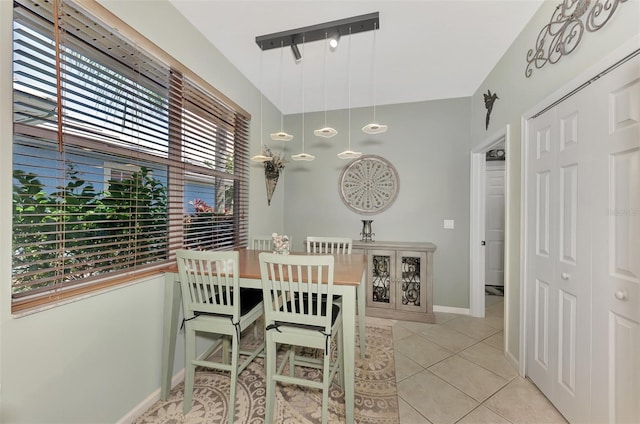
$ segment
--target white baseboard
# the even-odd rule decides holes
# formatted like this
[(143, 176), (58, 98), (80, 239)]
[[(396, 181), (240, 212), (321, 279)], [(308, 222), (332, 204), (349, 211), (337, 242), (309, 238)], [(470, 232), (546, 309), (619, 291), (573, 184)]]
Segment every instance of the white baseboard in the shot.
[[(132, 409), (126, 415), (116, 422), (116, 424), (131, 424), (140, 416), (145, 412), (156, 402), (161, 399), (160, 398), (161, 389), (159, 388), (153, 392), (145, 399)], [(171, 378), (171, 387), (172, 388), (184, 381), (185, 369), (183, 368)]]
[(434, 305), (433, 307), (433, 311), (435, 312), (439, 312), (455, 314), (466, 315), (470, 315), (470, 309), (468, 308), (460, 308), (456, 307), (442, 306)]

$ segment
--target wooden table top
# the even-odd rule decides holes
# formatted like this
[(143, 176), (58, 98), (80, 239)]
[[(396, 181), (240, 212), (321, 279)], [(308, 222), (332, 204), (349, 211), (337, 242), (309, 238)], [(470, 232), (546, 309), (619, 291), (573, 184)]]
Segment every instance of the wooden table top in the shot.
[[(351, 285), (356, 286), (360, 284), (364, 270), (366, 266), (366, 255), (356, 254), (334, 254), (334, 284), (339, 285)], [(239, 249), (239, 268), (240, 278), (253, 279), (261, 279), (259, 260), (259, 254), (263, 251), (247, 249)], [(163, 269), (164, 272), (169, 272), (178, 273), (177, 264), (173, 264)], [(318, 255), (318, 254), (302, 252), (291, 252), (290, 255)]]

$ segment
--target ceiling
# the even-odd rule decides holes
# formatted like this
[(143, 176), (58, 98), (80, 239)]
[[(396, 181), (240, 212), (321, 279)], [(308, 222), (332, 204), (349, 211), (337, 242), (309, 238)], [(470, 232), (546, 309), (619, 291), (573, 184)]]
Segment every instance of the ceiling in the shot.
[[(471, 96), (540, 6), (543, 0), (429, 0), (346, 1), (192, 0), (169, 0), (208, 40), (285, 114), (330, 110)], [(256, 37), (371, 13), (379, 11), (380, 29), (341, 37), (339, 46), (333, 51), (325, 47), (324, 39), (299, 45), (304, 58), (297, 64), (289, 47), (261, 51), (255, 41)], [(522, 73), (526, 64), (523, 51)]]

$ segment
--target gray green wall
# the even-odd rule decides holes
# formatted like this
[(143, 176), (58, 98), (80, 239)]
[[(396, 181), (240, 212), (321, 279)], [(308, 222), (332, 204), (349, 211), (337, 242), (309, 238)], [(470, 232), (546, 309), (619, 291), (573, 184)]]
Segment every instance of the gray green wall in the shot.
[[(570, 59), (536, 72), (532, 79), (524, 80), (524, 55), (556, 3), (545, 5), (472, 98), (447, 100), (378, 107), (378, 119), (391, 127), (386, 134), (366, 136), (358, 129), (370, 120), (370, 109), (353, 110), (352, 148), (388, 158), (400, 174), (400, 195), (391, 209), (373, 217), (373, 230), (379, 240), (431, 241), (439, 246), (435, 258), (435, 305), (468, 308), (469, 149), (506, 123), (511, 124), (510, 165), (513, 171), (509, 184), (511, 200), (508, 224), (511, 228), (510, 276), (510, 320), (519, 321), (519, 280), (520, 115), (617, 45), (638, 32), (638, 0), (629, 0), (609, 27), (588, 37)], [(149, 279), (52, 309), (18, 318), (10, 315), (11, 246), (11, 167), (11, 1), (0, 0), (0, 167), (0, 217), (0, 277), (0, 367), (0, 423), (105, 423), (118, 421), (159, 388), (163, 287), (162, 278)], [(345, 163), (334, 156), (346, 148), (346, 113), (329, 113), (330, 122), (342, 133), (337, 138), (325, 141), (306, 135), (306, 151), (316, 155), (316, 161), (302, 165), (289, 162), (271, 203), (267, 208), (262, 165), (251, 165), (250, 204), (250, 233), (285, 232), (292, 236), (298, 251), (305, 234), (346, 234), (358, 239), (362, 217), (347, 210), (338, 197), (337, 182)], [(188, 24), (167, 1), (155, 0), (151, 11), (145, 0), (100, 0), (109, 9), (252, 114), (252, 154), (259, 153), (259, 92)], [(484, 132), (484, 108), (481, 96), (488, 88), (502, 96), (494, 108), (490, 130)], [(273, 105), (265, 101), (264, 128), (279, 128), (279, 113)], [(324, 114), (307, 114), (305, 124), (310, 131), (324, 122)], [(300, 116), (288, 116), (285, 123), (291, 132), (299, 134)], [(183, 355), (179, 338), (174, 373), (182, 368)], [(508, 349), (517, 355), (517, 324)], [(443, 230), (442, 219), (455, 219), (455, 230)], [(287, 154), (298, 153), (300, 146), (294, 144)]]
[[(285, 169), (285, 231), (293, 238), (295, 250), (304, 250), (303, 241), (307, 235), (326, 236), (347, 236), (359, 241), (363, 219), (373, 219), (374, 240), (393, 241), (431, 242), (438, 246), (434, 258), (434, 305), (467, 309), (469, 305), (469, 140), (470, 98), (452, 99), (377, 107), (376, 113), (378, 122), (390, 126), (387, 132), (375, 135), (364, 134), (360, 129), (371, 121), (373, 113), (371, 107), (351, 110), (351, 149), (362, 153), (380, 156), (390, 161), (399, 174), (400, 186), (398, 197), (391, 207), (378, 214), (366, 216), (355, 213), (346, 207), (339, 197), (338, 183), (341, 172), (350, 161), (337, 158), (336, 154), (348, 149), (348, 114), (346, 110), (328, 112), (328, 123), (338, 130), (338, 135), (328, 140), (314, 136), (313, 130), (324, 126), (324, 113), (305, 114), (305, 151), (316, 156), (313, 162), (291, 162), (290, 155), (301, 152), (301, 139), (302, 115), (290, 115), (285, 119), (286, 129), (297, 137), (286, 145), (289, 162)], [(455, 230), (443, 230), (443, 219), (455, 219)]]
[[(518, 359), (520, 354), (520, 315), (521, 289), (520, 285), (522, 213), (521, 208), (521, 118), (534, 107), (599, 62), (612, 51), (640, 34), (640, 0), (630, 0), (618, 4), (618, 9), (606, 26), (595, 33), (585, 32), (582, 41), (570, 55), (563, 57), (557, 64), (548, 64), (540, 69), (535, 69), (529, 78), (525, 78), (526, 54), (533, 47), (540, 31), (549, 21), (559, 1), (545, 1), (540, 9), (473, 95), (473, 110), (471, 124), (471, 148), (480, 144), (490, 135), (510, 124), (510, 141), (507, 147), (509, 201), (506, 219), (507, 231), (506, 266), (509, 271), (505, 278), (507, 286), (507, 352), (513, 358)], [(483, 95), (488, 90), (497, 93), (500, 98), (494, 105), (489, 129), (485, 130), (485, 112)], [(636, 45), (640, 46), (640, 42), (636, 37)]]

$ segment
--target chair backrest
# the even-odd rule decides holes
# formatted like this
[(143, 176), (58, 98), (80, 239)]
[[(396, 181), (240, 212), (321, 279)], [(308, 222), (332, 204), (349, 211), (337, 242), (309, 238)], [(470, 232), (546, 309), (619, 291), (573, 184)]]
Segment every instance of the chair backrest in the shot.
[(239, 255), (238, 251), (210, 251), (178, 250), (176, 254), (182, 293), (184, 315), (185, 319), (191, 318), (197, 313), (226, 315), (232, 317), (234, 322), (238, 322), (240, 310), (239, 267), (238, 269)]
[(351, 238), (341, 237), (331, 237), (309, 236), (306, 239), (306, 248), (308, 253), (335, 254), (352, 254), (352, 244), (353, 242)]
[[(267, 325), (275, 323), (288, 323), (293, 325), (322, 327), (327, 334), (330, 332), (332, 320), (331, 314), (333, 301), (334, 259), (331, 255), (312, 256), (304, 255), (284, 255), (262, 252), (259, 256), (265, 311), (265, 318)], [(326, 299), (319, 294), (326, 293)], [(327, 314), (327, 305), (330, 306)]]
[(258, 235), (251, 237), (249, 242), (248, 249), (255, 250), (273, 251), (272, 240), (272, 235)]

